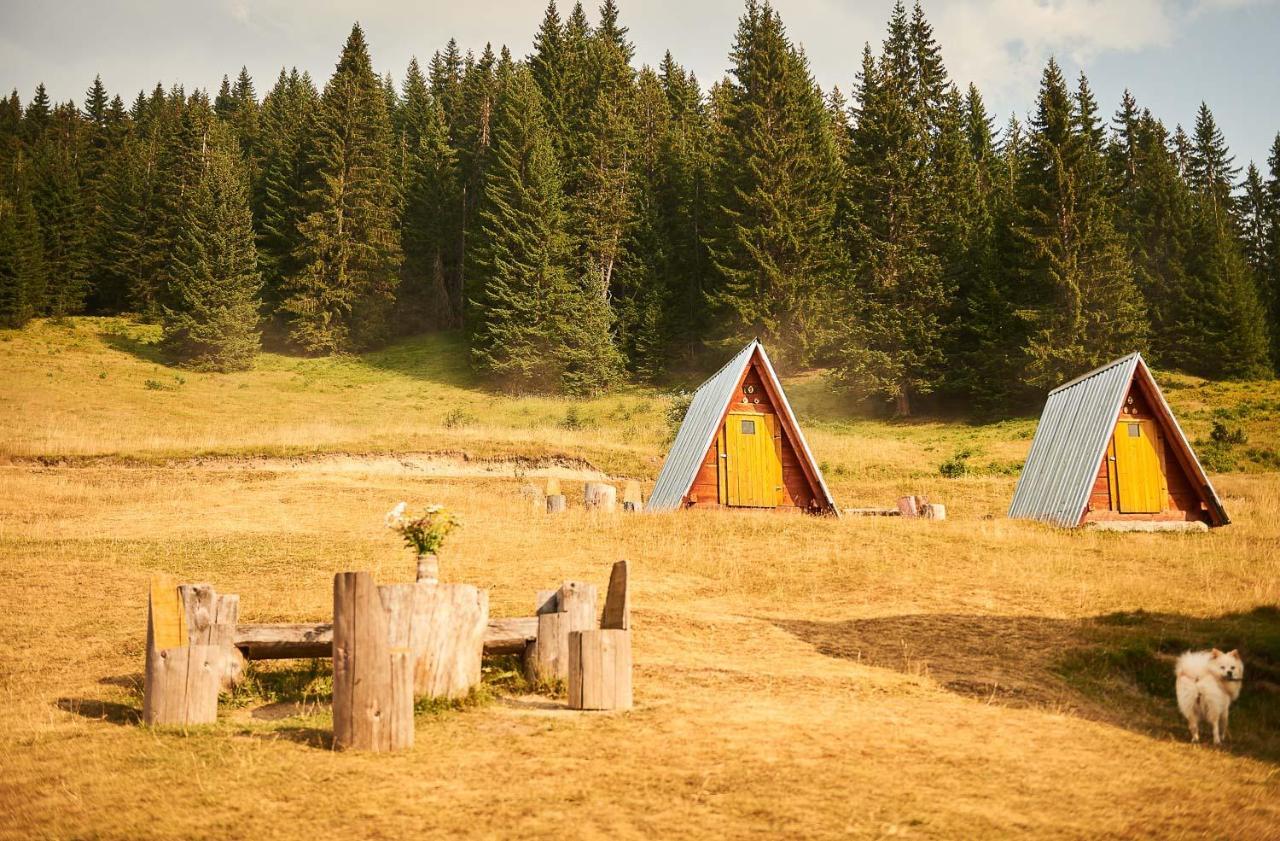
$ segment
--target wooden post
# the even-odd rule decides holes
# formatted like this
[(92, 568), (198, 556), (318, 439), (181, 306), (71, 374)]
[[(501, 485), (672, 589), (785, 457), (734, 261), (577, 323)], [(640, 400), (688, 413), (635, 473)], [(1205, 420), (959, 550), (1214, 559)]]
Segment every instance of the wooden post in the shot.
[(597, 587), (583, 582), (565, 581), (552, 598), (547, 591), (540, 592), (536, 604), (538, 612), (538, 633), (535, 642), (526, 649), (525, 668), (527, 678), (533, 683), (548, 683), (568, 678), (569, 635), (571, 631), (595, 628), (596, 615)]
[(632, 663), (629, 631), (616, 629), (599, 629), (571, 632), (569, 637), (568, 703), (571, 709), (588, 710), (623, 710), (632, 708)]
[(219, 595), (210, 584), (183, 584), (177, 588), (183, 604), (190, 645), (209, 645), (221, 649), (223, 659), (221, 679), (221, 688), (227, 690), (239, 684), (243, 676), (245, 659), (234, 645), (239, 611), (239, 596), (232, 594)]
[(148, 725), (167, 726), (183, 726), (216, 722), (218, 697), (225, 671), (226, 651), (225, 646), (204, 644), (192, 645), (183, 595), (171, 579), (156, 575), (151, 579), (149, 592), (143, 713), (143, 722)]
[(463, 698), (480, 682), (483, 652), (488, 629), (489, 592), (472, 585), (459, 584), (429, 585), (419, 583), (415, 587), (412, 609), (412, 647), (416, 662), (413, 683), (416, 697), (441, 698)]
[(639, 482), (634, 480), (628, 480), (624, 486), (623, 497), (623, 511), (634, 512), (642, 510), (643, 504), (642, 495)]
[(584, 506), (589, 510), (598, 510), (605, 513), (615, 512), (617, 491), (612, 484), (597, 482), (589, 482), (584, 485)]
[(414, 632), (414, 605), (417, 592), (423, 585), (399, 584), (378, 587), (382, 607), (387, 617), (390, 687), (386, 717), (389, 734), (387, 750), (412, 749), (414, 741), (414, 673), (415, 669)]
[(546, 512), (552, 514), (565, 512), (566, 508), (566, 501), (563, 494), (549, 494), (546, 498)]
[(622, 560), (615, 563), (612, 568), (600, 624), (601, 629), (629, 630), (630, 611), (629, 600), (629, 569), (627, 560)]
[(334, 575), (333, 667), (333, 720), (335, 749), (390, 750), (392, 729), (388, 720), (392, 704), (392, 680), (389, 650), (388, 617), (371, 574), (367, 572), (344, 572)]

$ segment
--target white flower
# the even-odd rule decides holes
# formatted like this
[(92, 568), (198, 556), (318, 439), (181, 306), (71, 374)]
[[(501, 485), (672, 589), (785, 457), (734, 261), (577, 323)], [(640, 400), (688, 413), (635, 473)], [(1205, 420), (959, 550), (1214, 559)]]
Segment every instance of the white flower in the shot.
[(400, 527), (403, 521), (403, 516), (407, 506), (405, 501), (401, 501), (394, 506), (385, 516), (385, 522), (387, 527), (391, 529), (396, 529)]

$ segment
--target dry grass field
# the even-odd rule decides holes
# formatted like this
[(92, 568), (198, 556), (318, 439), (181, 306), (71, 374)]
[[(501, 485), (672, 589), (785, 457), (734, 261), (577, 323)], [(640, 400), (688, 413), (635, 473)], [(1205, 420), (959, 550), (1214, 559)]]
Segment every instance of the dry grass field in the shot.
[[(1180, 376), (1161, 378), (1192, 439), (1208, 439), (1215, 421), (1245, 433), (1246, 444), (1207, 445), (1233, 525), (1206, 535), (1126, 535), (1068, 532), (1003, 518), (1035, 419), (981, 425), (866, 420), (826, 394), (817, 374), (785, 379), (838, 500), (845, 506), (885, 504), (904, 491), (947, 503), (947, 522), (694, 512), (645, 516), (535, 515), (519, 497), (520, 476), (560, 475), (571, 498), (595, 472), (653, 480), (662, 459), (670, 396), (641, 387), (587, 403), (493, 395), (472, 383), (453, 339), (417, 340), (368, 357), (317, 361), (265, 354), (254, 371), (220, 377), (167, 368), (153, 352), (151, 329), (121, 320), (82, 319), (0, 333), (0, 839), (537, 837), (1280, 838), (1280, 422), (1280, 383), (1211, 384)], [(218, 724), (184, 734), (139, 728), (147, 576), (158, 570), (241, 594), (244, 621), (322, 621), (330, 615), (333, 572), (371, 568), (382, 582), (410, 580), (414, 561), (382, 525), (382, 514), (399, 499), (447, 504), (463, 522), (442, 557), (443, 577), (490, 587), (494, 615), (528, 615), (535, 591), (571, 577), (603, 582), (614, 559), (633, 561), (636, 709), (623, 715), (570, 713), (550, 697), (525, 694), (496, 661), (487, 703), (418, 715), (415, 750), (395, 756), (332, 752), (326, 664), (286, 663), (257, 668), (249, 687), (224, 703)], [(1171, 659), (1186, 646), (1240, 645), (1250, 671), (1226, 747), (1190, 746), (1172, 700)], [(966, 476), (942, 479), (938, 466), (965, 450)]]

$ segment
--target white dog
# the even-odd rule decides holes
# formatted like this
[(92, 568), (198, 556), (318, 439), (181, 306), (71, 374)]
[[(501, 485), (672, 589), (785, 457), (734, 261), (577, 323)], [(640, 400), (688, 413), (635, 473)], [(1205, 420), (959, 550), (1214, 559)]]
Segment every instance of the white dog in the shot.
[(1228, 717), (1230, 704), (1240, 695), (1244, 674), (1243, 663), (1236, 649), (1224, 654), (1216, 648), (1211, 651), (1186, 652), (1178, 659), (1175, 667), (1177, 700), (1180, 711), (1187, 720), (1193, 742), (1199, 742), (1199, 726), (1202, 721), (1211, 725), (1215, 745), (1228, 736)]

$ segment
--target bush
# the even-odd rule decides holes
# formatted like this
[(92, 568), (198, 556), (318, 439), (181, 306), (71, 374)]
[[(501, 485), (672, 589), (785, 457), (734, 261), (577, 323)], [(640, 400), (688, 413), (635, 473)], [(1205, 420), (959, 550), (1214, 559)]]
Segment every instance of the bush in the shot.
[(581, 415), (577, 407), (570, 407), (564, 416), (557, 425), (562, 429), (573, 431), (581, 430), (587, 428), (592, 425), (590, 421)]
[(477, 418), (473, 415), (460, 408), (455, 407), (446, 414), (443, 420), (443, 424), (446, 428), (451, 429), (460, 428), (470, 426), (476, 422)]
[(1223, 422), (1214, 420), (1210, 436), (1211, 440), (1216, 444), (1223, 446), (1231, 446), (1246, 443), (1248, 439), (1246, 434), (1240, 426), (1230, 430)]
[(968, 448), (959, 449), (948, 459), (939, 466), (939, 474), (945, 478), (953, 479), (963, 477), (971, 472), (968, 461), (974, 454), (972, 450)]

